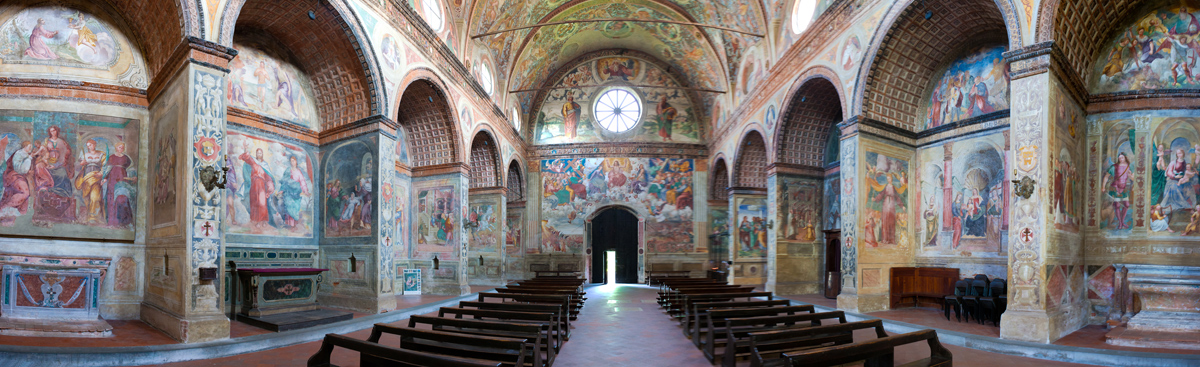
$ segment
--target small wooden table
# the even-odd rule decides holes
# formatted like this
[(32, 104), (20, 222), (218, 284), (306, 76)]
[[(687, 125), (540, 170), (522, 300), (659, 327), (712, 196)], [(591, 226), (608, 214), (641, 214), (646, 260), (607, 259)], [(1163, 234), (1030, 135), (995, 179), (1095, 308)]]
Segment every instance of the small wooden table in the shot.
[(319, 274), (329, 269), (309, 268), (244, 268), (237, 270), (240, 286), (239, 296), (241, 301), (240, 320), (247, 323), (274, 331), (282, 331), (351, 319), (352, 313), (321, 309), (316, 299)]

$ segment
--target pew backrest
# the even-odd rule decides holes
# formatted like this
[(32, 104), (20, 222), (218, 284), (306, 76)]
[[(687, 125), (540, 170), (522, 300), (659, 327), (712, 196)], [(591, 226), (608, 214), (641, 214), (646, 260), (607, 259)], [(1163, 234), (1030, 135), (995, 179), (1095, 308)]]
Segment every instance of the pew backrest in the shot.
[(952, 353), (939, 343), (936, 331), (929, 329), (845, 345), (820, 348), (792, 353), (783, 353), (784, 358), (788, 359), (792, 366), (804, 366), (808, 367), (825, 366), (833, 366), (860, 361), (866, 361), (867, 366), (892, 365), (895, 347), (906, 344), (924, 341), (928, 342), (931, 352), (931, 356), (916, 363), (910, 363), (909, 366), (950, 366), (952, 362)]
[(499, 362), (457, 357), (402, 349), (336, 334), (327, 334), (322, 342), (321, 348), (307, 362), (307, 367), (337, 367), (330, 361), (335, 346), (355, 351), (360, 354), (360, 366), (366, 367), (373, 366), (430, 367), (498, 367), (504, 365)]

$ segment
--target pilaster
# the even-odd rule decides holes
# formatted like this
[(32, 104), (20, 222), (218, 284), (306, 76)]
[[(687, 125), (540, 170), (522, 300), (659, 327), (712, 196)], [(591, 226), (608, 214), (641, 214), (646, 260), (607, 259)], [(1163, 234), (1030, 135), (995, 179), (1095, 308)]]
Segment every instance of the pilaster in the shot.
[(728, 278), (730, 284), (763, 285), (767, 282), (767, 277), (771, 272), (768, 267), (769, 254), (772, 250), (770, 231), (771, 223), (766, 189), (756, 188), (732, 187), (730, 191), (730, 258), (732, 262)]

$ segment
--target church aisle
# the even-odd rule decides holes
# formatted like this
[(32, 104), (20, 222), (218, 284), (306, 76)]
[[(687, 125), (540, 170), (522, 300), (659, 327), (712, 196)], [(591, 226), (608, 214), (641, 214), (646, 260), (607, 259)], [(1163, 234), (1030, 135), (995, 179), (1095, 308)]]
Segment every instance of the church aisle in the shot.
[(572, 331), (571, 340), (565, 344), (555, 363), (555, 367), (598, 366), (710, 366), (702, 352), (683, 335), (680, 326), (660, 310), (656, 302), (657, 288), (643, 285), (624, 284), (620, 285), (603, 285), (587, 289), (587, 305), (581, 310), (578, 321), (571, 323), (576, 328)]

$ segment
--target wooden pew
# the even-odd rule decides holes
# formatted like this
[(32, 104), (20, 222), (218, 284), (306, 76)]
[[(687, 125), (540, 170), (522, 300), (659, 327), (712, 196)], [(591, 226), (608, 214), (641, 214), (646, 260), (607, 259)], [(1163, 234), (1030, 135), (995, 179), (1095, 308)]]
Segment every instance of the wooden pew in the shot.
[(506, 311), (475, 309), (444, 307), (440, 307), (438, 313), (438, 317), (446, 317), (450, 316), (461, 319), (468, 316), (476, 320), (485, 320), (508, 321), (539, 323), (549, 325), (552, 345), (556, 351), (561, 349), (565, 333), (560, 329), (561, 325), (558, 315), (554, 313), (542, 312)]
[[(526, 361), (531, 361), (533, 367), (549, 366), (555, 355), (555, 351), (551, 345), (550, 325), (544, 323), (512, 322), (461, 319), (455, 318), (414, 315), (409, 318), (408, 327), (413, 329), (419, 325), (427, 325), (433, 330), (437, 331), (494, 337), (515, 338), (525, 339), (530, 345), (529, 351), (531, 355), (526, 356)], [(546, 352), (543, 359), (542, 351)]]
[(826, 344), (841, 345), (853, 343), (853, 331), (861, 329), (874, 329), (878, 338), (888, 337), (880, 319), (819, 326), (807, 328), (772, 331), (755, 332), (748, 334), (751, 367), (784, 366), (789, 362), (781, 357), (783, 353), (793, 353), (824, 346)]
[(739, 286), (728, 288), (681, 288), (670, 294), (664, 300), (663, 306), (669, 314), (676, 315), (687, 311), (682, 305), (689, 295), (713, 294), (755, 293), (765, 293), (763, 292), (754, 292), (756, 287), (750, 286)]
[(677, 302), (679, 309), (668, 309), (668, 314), (673, 317), (682, 318), (687, 318), (686, 312), (695, 302), (711, 302), (732, 301), (740, 299), (747, 301), (753, 301), (760, 297), (769, 300), (773, 300), (773, 292), (724, 292), (722, 293), (711, 293), (683, 294), (681, 300)]
[(578, 309), (573, 308), (569, 297), (564, 295), (540, 295), (518, 294), (510, 294), (487, 292), (479, 292), (477, 300), (480, 302), (485, 302), (489, 299), (497, 299), (503, 302), (514, 302), (539, 304), (553, 304), (560, 305), (564, 314), (568, 315), (568, 319), (573, 321), (577, 319)]
[(526, 355), (537, 354), (530, 349), (529, 343), (523, 338), (493, 337), (460, 333), (397, 327), (384, 324), (375, 324), (369, 337), (368, 342), (378, 343), (383, 333), (400, 336), (400, 349), (405, 349), (451, 356), (484, 360), (491, 362), (498, 362), (505, 366), (517, 367), (526, 365)]
[(929, 329), (846, 345), (820, 348), (792, 353), (784, 353), (782, 357), (787, 358), (791, 366), (817, 367), (824, 366), (835, 366), (860, 361), (865, 361), (864, 367), (887, 366), (894, 366), (894, 348), (901, 345), (923, 341), (927, 342), (931, 351), (931, 357), (904, 365), (913, 367), (920, 366), (929, 366), (948, 367), (952, 366), (952, 353), (939, 343), (936, 331)]
[(580, 309), (583, 307), (584, 302), (577, 293), (572, 291), (558, 290), (532, 289), (530, 288), (494, 288), (495, 293), (512, 294), (547, 295), (563, 295), (568, 297), (573, 308)]
[(563, 310), (561, 306), (556, 304), (537, 304), (515, 303), (482, 302), (472, 301), (462, 301), (458, 303), (460, 308), (471, 308), (483, 310), (529, 312), (550, 313), (555, 315), (560, 323), (559, 329), (563, 332), (563, 341), (569, 340), (570, 336), (570, 324), (568, 315)]
[(801, 313), (814, 313), (814, 305), (793, 306), (762, 308), (729, 309), (715, 310), (710, 310), (706, 318), (706, 323), (693, 334), (693, 343), (703, 351), (710, 362), (715, 360), (717, 345), (724, 345), (725, 339), (724, 329), (727, 319), (734, 318), (795, 315)]
[[(846, 323), (844, 311), (833, 311), (817, 313), (777, 316), (765, 316), (738, 318), (729, 318), (725, 320), (724, 332), (725, 349), (721, 356), (723, 367), (734, 367), (737, 357), (749, 357), (751, 353), (748, 334), (755, 332), (808, 328), (821, 325), (821, 319), (836, 319), (839, 324)], [(849, 340), (843, 340), (847, 343), (853, 342), (852, 335), (848, 335)], [(712, 330), (713, 334), (718, 331)]]
[(704, 321), (705, 316), (709, 310), (714, 309), (741, 308), (770, 307), (789, 306), (791, 301), (784, 299), (779, 300), (761, 301), (746, 301), (706, 302), (693, 302), (691, 307), (683, 319), (683, 329), (684, 333), (687, 337), (691, 338), (695, 328)]
[(320, 349), (307, 361), (307, 367), (338, 367), (331, 363), (331, 357), (334, 347), (341, 347), (358, 352), (360, 356), (360, 366), (365, 367), (397, 366), (406, 367), (498, 367), (504, 365), (500, 362), (490, 361), (429, 353), (391, 347), (372, 342), (360, 340), (338, 334), (326, 334)]
[(660, 279), (667, 278), (689, 278), (692, 271), (646, 271), (647, 285), (656, 285)]

